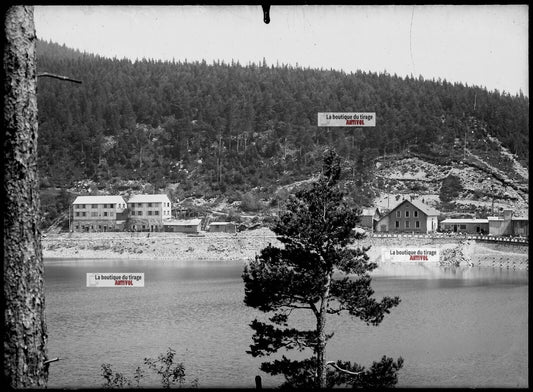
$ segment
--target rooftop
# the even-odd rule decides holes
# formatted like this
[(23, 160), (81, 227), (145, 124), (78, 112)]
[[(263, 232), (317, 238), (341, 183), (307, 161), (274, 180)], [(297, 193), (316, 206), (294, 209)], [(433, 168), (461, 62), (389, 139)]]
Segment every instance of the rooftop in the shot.
[(458, 218), (449, 218), (444, 220), (440, 223), (451, 223), (458, 224), (475, 223), (473, 224), (480, 223), (488, 223), (489, 220), (487, 219)]
[[(488, 219), (490, 221), (495, 221), (499, 220), (501, 221), (505, 220), (504, 217), (500, 216), (489, 216)], [(527, 217), (513, 217), (515, 216), (511, 217), (511, 220), (517, 221), (518, 220), (523, 221), (527, 221), (530, 219)]]
[(79, 196), (74, 200), (73, 204), (77, 205), (80, 204), (113, 204), (117, 203), (118, 204), (126, 204), (125, 200), (120, 196), (112, 195), (114, 196), (104, 195), (100, 196), (96, 196), (90, 195), (92, 196)]
[(195, 226), (200, 224), (201, 223), (201, 219), (193, 219), (191, 220), (167, 220), (163, 221), (163, 225), (168, 226)]
[(366, 216), (372, 216), (376, 214), (377, 208), (363, 208), (362, 211), (361, 215)]
[(145, 203), (156, 202), (154, 203), (163, 202), (170, 202), (170, 200), (166, 194), (140, 194), (136, 195), (132, 195), (130, 199), (129, 198), (128, 203)]
[(436, 216), (441, 215), (439, 211), (424, 203), (418, 200), (412, 200), (404, 199), (399, 202), (393, 207), (390, 209), (389, 213), (398, 208), (401, 204), (406, 203), (406, 202), (411, 204), (427, 215), (430, 216)]

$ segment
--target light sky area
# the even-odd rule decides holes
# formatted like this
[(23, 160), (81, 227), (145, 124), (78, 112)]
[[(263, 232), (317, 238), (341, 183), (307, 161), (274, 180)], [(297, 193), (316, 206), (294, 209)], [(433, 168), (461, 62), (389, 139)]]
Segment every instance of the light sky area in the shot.
[(286, 64), (314, 68), (343, 70), (348, 73), (358, 70), (394, 74), (403, 77), (410, 75), (480, 86), (517, 95), (520, 90), (528, 97), (528, 5), (406, 5), (398, 6), (312, 5), (272, 5), (270, 11), (271, 23), (264, 24), (261, 6), (35, 6), (34, 17), (37, 35), (40, 39), (53, 41), (78, 50), (113, 58), (189, 61), (204, 60), (210, 65), (215, 59), (229, 63), (233, 60), (244, 66), (251, 62), (259, 65), (265, 58), (267, 65)]

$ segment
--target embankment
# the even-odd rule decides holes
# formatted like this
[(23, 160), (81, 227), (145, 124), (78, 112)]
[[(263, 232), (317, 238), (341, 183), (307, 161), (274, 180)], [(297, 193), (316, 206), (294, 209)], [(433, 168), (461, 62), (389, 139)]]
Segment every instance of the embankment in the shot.
[(528, 270), (528, 245), (523, 244), (491, 242), (478, 240), (471, 240), (458, 237), (417, 238), (403, 237), (392, 237), (390, 238), (368, 238), (360, 242), (366, 246), (371, 246), (371, 248), (367, 253), (372, 261), (381, 262), (382, 254), (382, 249), (403, 248), (434, 248), (439, 250), (440, 254), (440, 261), (441, 265), (475, 266), (501, 268), (507, 268)]
[(260, 229), (251, 231), (233, 234), (219, 233), (206, 233), (202, 236), (190, 236), (180, 233), (125, 233), (121, 232), (95, 233), (70, 233), (47, 236), (42, 241), (44, 258), (91, 259), (151, 259), (175, 261), (203, 261), (207, 260), (226, 261), (232, 261), (247, 260), (254, 257), (259, 251), (270, 243), (274, 245), (279, 245), (273, 233), (267, 229)]
[[(274, 246), (281, 246), (274, 234), (265, 228), (233, 234), (215, 233), (207, 233), (203, 236), (194, 237), (178, 233), (75, 233), (51, 235), (42, 239), (44, 258), (91, 259), (151, 259), (175, 261), (245, 261), (251, 259), (270, 243)], [(446, 265), (453, 264), (464, 266), (478, 266), (500, 268), (528, 269), (528, 245), (522, 244), (495, 243), (457, 238), (437, 238), (393, 237), (385, 238), (369, 237), (356, 243), (357, 246), (371, 246), (367, 253), (372, 261), (381, 263), (382, 249), (399, 248), (439, 248), (441, 263)]]

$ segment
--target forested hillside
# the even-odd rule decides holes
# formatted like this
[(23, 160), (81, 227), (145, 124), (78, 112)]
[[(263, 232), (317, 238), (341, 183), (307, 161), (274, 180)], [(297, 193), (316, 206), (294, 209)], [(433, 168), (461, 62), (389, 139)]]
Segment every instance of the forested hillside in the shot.
[[(72, 50), (54, 43), (38, 41), (38, 72), (48, 72), (82, 80), (82, 85), (40, 77), (38, 85), (40, 175), (43, 187), (71, 187), (76, 180), (91, 179), (103, 186), (120, 188), (124, 180), (142, 180), (150, 183), (157, 189), (179, 182), (180, 196), (200, 195), (213, 196), (235, 192), (247, 192), (260, 185), (267, 189), (305, 179), (317, 171), (323, 146), (334, 146), (350, 168), (352, 185), (368, 200), (376, 196), (376, 190), (365, 189), (378, 157), (412, 154), (445, 164), (465, 159), (464, 146), (491, 154), (487, 140), (496, 140), (528, 168), (529, 156), (529, 99), (523, 95), (513, 96), (476, 87), (419, 78), (403, 78), (385, 73), (347, 73), (329, 70), (305, 69), (282, 65), (208, 63), (204, 62), (109, 59)], [(375, 128), (317, 128), (317, 112), (376, 112), (377, 124)]]

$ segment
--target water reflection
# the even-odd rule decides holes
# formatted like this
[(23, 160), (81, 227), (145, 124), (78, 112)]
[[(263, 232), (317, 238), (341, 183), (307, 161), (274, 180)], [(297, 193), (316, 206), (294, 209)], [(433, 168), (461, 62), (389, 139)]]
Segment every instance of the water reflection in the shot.
[[(100, 365), (105, 362), (114, 364), (114, 369), (131, 374), (144, 357), (154, 357), (173, 346), (191, 378), (198, 377), (200, 387), (254, 387), (254, 376), (261, 373), (264, 387), (276, 387), (281, 380), (269, 377), (257, 370), (264, 358), (253, 358), (245, 353), (251, 342), (252, 332), (248, 325), (254, 318), (263, 316), (243, 304), (242, 263), (226, 264), (211, 263), (179, 265), (167, 262), (112, 260), (45, 260), (46, 308), (49, 338), (49, 355), (70, 358), (53, 364), (50, 370), (49, 387), (100, 387), (103, 381), (100, 375)], [(385, 319), (379, 327), (369, 327), (348, 317), (332, 317), (327, 323), (336, 333), (327, 350), (331, 358), (356, 361), (368, 365), (385, 355), (405, 358), (405, 365), (401, 372), (399, 386), (504, 387), (527, 386), (528, 354), (528, 275), (526, 271), (495, 270), (477, 267), (468, 268), (442, 267), (425, 263), (383, 264), (373, 272), (376, 296), (399, 295), (402, 301)], [(86, 288), (86, 272), (145, 272), (145, 288)], [(302, 314), (302, 323), (309, 321)]]

